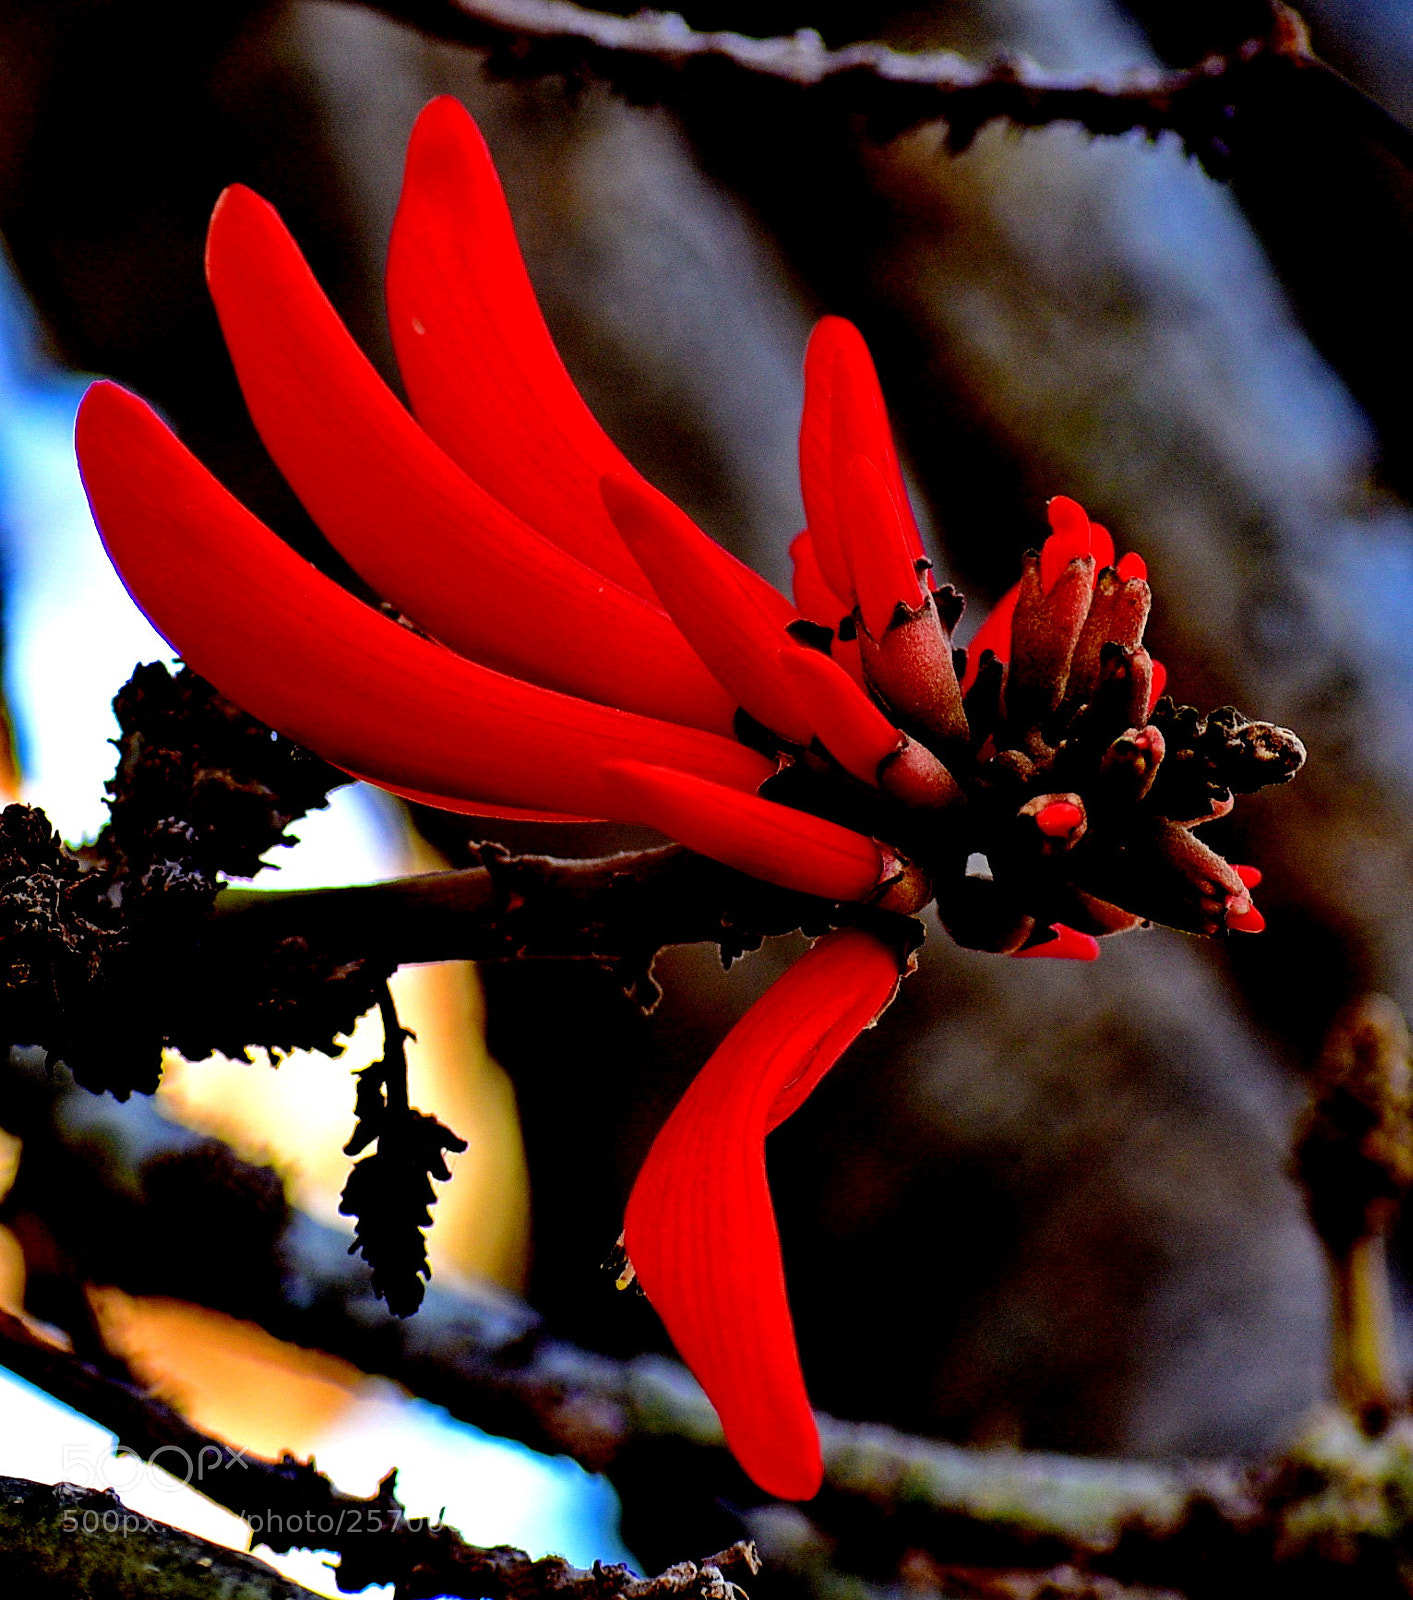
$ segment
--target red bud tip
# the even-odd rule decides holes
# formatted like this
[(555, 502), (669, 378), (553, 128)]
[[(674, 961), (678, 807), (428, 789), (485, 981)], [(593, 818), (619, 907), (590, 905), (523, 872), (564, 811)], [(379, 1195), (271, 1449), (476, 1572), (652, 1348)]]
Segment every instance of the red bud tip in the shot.
[(1097, 959), (1101, 951), (1097, 938), (1070, 928), (1062, 924), (1057, 923), (1050, 926), (1056, 938), (1012, 953), (1016, 958), (1041, 958), (1089, 961)]
[(1036, 814), (1035, 821), (1038, 828), (1046, 837), (1058, 839), (1065, 837), (1074, 832), (1084, 820), (1084, 812), (1071, 802), (1057, 801), (1046, 806)]
[(1260, 870), (1252, 866), (1234, 865), (1234, 870), (1241, 881), (1248, 889), (1255, 888), (1261, 883), (1263, 875)]
[(1114, 565), (1115, 550), (1112, 536), (1106, 528), (1099, 524), (1091, 522), (1090, 527), (1091, 540), (1090, 553), (1095, 559), (1096, 567), (1096, 574), (1106, 568)]
[(1146, 563), (1142, 557), (1133, 551), (1120, 558), (1116, 569), (1118, 577), (1123, 581), (1138, 580), (1146, 580), (1148, 575)]
[(1166, 667), (1160, 662), (1152, 659), (1151, 668), (1151, 683), (1147, 713), (1150, 717), (1165, 689), (1168, 675)]
[[(1234, 870), (1244, 885), (1238, 893), (1227, 895), (1227, 928), (1233, 928), (1239, 933), (1259, 933), (1266, 925), (1266, 920), (1251, 902), (1250, 885), (1246, 881), (1246, 875), (1239, 866)], [(1259, 871), (1255, 876), (1260, 877)]]
[(1047, 513), (1052, 532), (1042, 547), (1040, 573), (1042, 591), (1048, 593), (1072, 560), (1091, 554), (1091, 529), (1087, 515), (1077, 502), (1064, 496), (1057, 496), (1048, 503)]
[(1260, 933), (1266, 928), (1266, 919), (1251, 902), (1249, 894), (1243, 890), (1242, 894), (1229, 896), (1225, 920), (1228, 929), (1248, 933)]

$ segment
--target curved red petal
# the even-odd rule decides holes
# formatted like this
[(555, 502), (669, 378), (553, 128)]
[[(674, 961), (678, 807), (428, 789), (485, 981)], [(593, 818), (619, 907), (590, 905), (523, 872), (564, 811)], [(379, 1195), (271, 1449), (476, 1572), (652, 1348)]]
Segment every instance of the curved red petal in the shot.
[(823, 1472), (818, 1436), (799, 1364), (764, 1160), (764, 1135), (797, 1107), (860, 1032), (874, 1021), (896, 993), (900, 966), (896, 951), (862, 930), (844, 930), (824, 937), (757, 1002), (708, 1061), (657, 1137), (631, 1193), (625, 1220), (625, 1246), (640, 1281), (677, 1347), (717, 1409), (728, 1442), (748, 1474), (767, 1492), (785, 1499), (809, 1499), (820, 1487)]
[(966, 655), (966, 667), (961, 686), (964, 693), (969, 690), (976, 678), (983, 654), (989, 650), (1002, 662), (1008, 662), (1011, 654), (1011, 634), (1013, 617), (1019, 599), (1021, 586), (1017, 584), (997, 601), (967, 648)]
[(1151, 681), (1147, 709), (1147, 715), (1151, 717), (1152, 713), (1165, 689), (1168, 676), (1167, 670), (1163, 663), (1152, 659), (1151, 666)]
[(828, 584), (820, 567), (812, 534), (807, 530), (797, 536), (790, 547), (793, 569), (793, 593), (796, 606), (803, 616), (822, 626), (837, 630), (841, 621), (852, 609), (852, 601), (846, 603)]
[(1101, 952), (1099, 942), (1094, 936), (1079, 932), (1062, 924), (1051, 924), (1051, 931), (1057, 936), (1050, 941), (1013, 952), (1015, 958), (1043, 958), (1091, 961), (1098, 958)]
[(398, 363), (415, 413), (432, 438), (479, 484), (537, 531), (628, 588), (647, 596), (652, 592), (605, 514), (597, 488), (602, 475), (632, 476), (635, 471), (589, 411), (555, 349), (524, 266), (510, 214), (487, 146), (468, 111), (447, 95), (422, 110), (409, 142), (403, 191), (393, 228), (387, 271), (387, 303)]
[(208, 473), (143, 402), (111, 383), (91, 387), (80, 409), (76, 437), (86, 488), (109, 554), (133, 598), (186, 661), (247, 711), (342, 767), (390, 786), (487, 804), (614, 818), (618, 790), (600, 776), (605, 760), (645, 758), (752, 792), (773, 770), (763, 758), (725, 738), (580, 701), (494, 672), (412, 633), (338, 587), (271, 533)]
[(842, 319), (826, 317), (817, 324), (808, 343), (804, 364), (804, 396), (799, 439), (799, 460), (801, 491), (814, 550), (825, 584), (846, 602), (841, 616), (854, 610), (853, 578), (844, 554), (836, 505), (833, 402), (832, 388), (836, 337), (834, 325)]
[(669, 500), (640, 480), (605, 478), (600, 488), (610, 515), (683, 634), (729, 692), (751, 716), (791, 741), (808, 743), (812, 730), (790, 684), (778, 667), (778, 650), (790, 640), (784, 626), (798, 617), (782, 596), (771, 590), (772, 600), (759, 595), (761, 589), (771, 589), (700, 529)]
[(1242, 884), (1249, 889), (1259, 886), (1263, 878), (1262, 871), (1252, 866), (1233, 864), (1233, 867)]
[(836, 481), (836, 496), (844, 544), (864, 625), (874, 640), (881, 641), (901, 604), (915, 611), (925, 598), (907, 528), (911, 518), (905, 518), (873, 461), (857, 454), (846, 463)]
[(560, 812), (538, 811), (455, 798), (372, 779), (361, 773), (345, 768), (354, 777), (374, 785), (407, 801), (460, 815), (517, 821), (561, 824), (572, 823), (577, 824), (601, 822), (607, 819), (572, 815)]
[(726, 733), (736, 708), (660, 608), (617, 585), (535, 532), (468, 478), (420, 428), (378, 376), (331, 307), (273, 208), (246, 188), (228, 189), (213, 214), (207, 252), (208, 280), (247, 404), (267, 448), (320, 528), (372, 586), (452, 648), (503, 671), (607, 704)]
[(803, 707), (821, 743), (847, 771), (868, 784), (877, 784), (879, 766), (902, 742), (902, 733), (832, 657), (810, 648), (790, 644), (778, 652), (780, 667)]
[(602, 779), (615, 795), (612, 816), (652, 827), (699, 853), (780, 887), (833, 900), (859, 901), (868, 899), (878, 887), (886, 865), (878, 846), (866, 837), (831, 822), (695, 775), (636, 759), (606, 763)]
[[(1115, 548), (1112, 536), (1104, 526), (1091, 521), (1090, 526), (1091, 545), (1089, 553), (1094, 557), (1096, 565), (1096, 576), (1106, 568), (1115, 565)], [(1145, 571), (1137, 576), (1147, 576)]]
[[(836, 472), (855, 455), (864, 455), (879, 474), (895, 504), (913, 560), (924, 558), (924, 550), (902, 475), (875, 366), (863, 336), (851, 322), (839, 317), (828, 317), (816, 328), (816, 336), (825, 339), (833, 354), (830, 378), (833, 424), (831, 445)], [(848, 551), (849, 529), (841, 519), (841, 536)]]

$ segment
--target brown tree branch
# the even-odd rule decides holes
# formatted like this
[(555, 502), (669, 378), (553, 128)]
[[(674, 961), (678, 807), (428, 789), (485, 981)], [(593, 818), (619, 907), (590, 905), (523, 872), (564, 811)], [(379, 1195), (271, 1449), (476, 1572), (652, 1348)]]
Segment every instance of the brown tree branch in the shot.
[(475, 1600), (717, 1600), (735, 1600), (736, 1586), (725, 1579), (724, 1571), (758, 1571), (756, 1552), (744, 1542), (698, 1563), (683, 1562), (654, 1578), (642, 1580), (620, 1565), (581, 1570), (556, 1556), (537, 1559), (510, 1547), (481, 1548), (466, 1544), (450, 1526), (408, 1516), (395, 1494), (396, 1472), (385, 1478), (374, 1495), (365, 1498), (342, 1493), (311, 1463), (289, 1457), (272, 1463), (234, 1449), (191, 1426), (183, 1417), (133, 1384), (104, 1373), (35, 1336), (21, 1321), (0, 1311), (0, 1364), (113, 1432), (119, 1446), (174, 1475), (246, 1521), (259, 1541), (280, 1552), (295, 1548), (330, 1549), (340, 1556), (339, 1585), (353, 1593), (371, 1584), (394, 1584), (403, 1600), (446, 1595)]
[[(1356, 1572), (1369, 1595), (1401, 1594), (1398, 1563), (1413, 1549), (1412, 1431), (1401, 1424), (1374, 1441), (1337, 1417), (1276, 1461), (1257, 1464), (1105, 1461), (1009, 1450), (977, 1450), (905, 1436), (883, 1425), (819, 1418), (827, 1474), (821, 1496), (804, 1510), (758, 1502), (723, 1448), (718, 1422), (699, 1388), (676, 1363), (653, 1355), (618, 1361), (556, 1340), (530, 1309), (497, 1292), (432, 1283), (420, 1314), (401, 1322), (373, 1300), (363, 1265), (347, 1255), (347, 1236), (286, 1208), (274, 1175), (167, 1121), (144, 1099), (121, 1105), (70, 1086), (32, 1054), (18, 1054), (0, 1080), (6, 1122), (24, 1139), (24, 1157), (4, 1218), (28, 1243), (37, 1298), (54, 1272), (188, 1300), (252, 1319), (276, 1336), (341, 1356), (365, 1371), (389, 1376), (466, 1421), (607, 1472), (630, 1505), (648, 1492), (739, 1506), (741, 1529), (759, 1540), (767, 1562), (804, 1576), (824, 1562), (839, 1580), (852, 1548), (868, 1550), (871, 1573), (923, 1561), (1038, 1573), (1065, 1562), (1117, 1579), (1192, 1594), (1213, 1592), (1205, 1575), (1217, 1570), (1241, 1583), (1219, 1592), (1256, 1592), (1278, 1572), (1294, 1593), (1318, 1593)], [(120, 1395), (104, 1381), (104, 1403), (70, 1390), (71, 1399), (112, 1428), (122, 1421)], [(163, 1438), (146, 1411), (126, 1425), (140, 1450)], [(310, 1470), (295, 1463), (269, 1468), (303, 1481)]]
[[(35, 1054), (15, 1052), (0, 1082), (5, 1125), (24, 1140), (24, 1160), (3, 1217), (29, 1243), (37, 1312), (46, 1316), (44, 1271), (190, 1301), (253, 1320), (276, 1337), (341, 1356), (365, 1372), (387, 1376), (479, 1428), (575, 1459), (616, 1479), (683, 1481), (749, 1506), (752, 1493), (725, 1451), (715, 1415), (698, 1386), (677, 1363), (654, 1355), (617, 1360), (557, 1340), (531, 1309), (499, 1292), (433, 1280), (418, 1315), (399, 1321), (373, 1298), (365, 1265), (348, 1255), (346, 1235), (285, 1207), (274, 1174), (239, 1161), (227, 1148), (169, 1122), (145, 1099), (121, 1105), (50, 1077)], [(832, 1529), (905, 1514), (907, 1537), (945, 1547), (958, 1522), (984, 1531), (988, 1549), (1017, 1556), (1043, 1550), (1051, 1560), (1111, 1546), (1126, 1523), (1171, 1531), (1194, 1498), (1226, 1500), (1234, 1493), (1235, 1475), (1221, 1468), (1079, 1461), (1059, 1456), (975, 1451), (900, 1435), (887, 1427), (821, 1418), (827, 1472), (825, 1494), (810, 1514)]]
[(664, 945), (715, 942), (728, 960), (759, 946), (764, 937), (805, 928), (823, 932), (836, 908), (829, 903), (762, 883), (676, 846), (581, 860), (511, 855), (483, 845), (481, 866), (343, 888), (287, 892), (226, 889), (219, 898), (207, 943), (209, 959), (217, 968), (246, 963), (290, 938), (301, 938), (332, 960), (363, 958), (380, 967), (444, 960), (484, 961), (528, 957), (596, 960), (618, 970), (630, 992), (646, 987), (646, 968)]
[(1141, 70), (1094, 81), (1049, 73), (1018, 59), (980, 65), (950, 51), (905, 52), (869, 41), (831, 49), (813, 29), (785, 37), (751, 38), (735, 32), (695, 30), (678, 14), (647, 11), (628, 17), (593, 10), (565, 0), (358, 0), (371, 8), (435, 36), (491, 52), (489, 66), (504, 76), (560, 75), (572, 79), (597, 78), (638, 101), (669, 101), (686, 93), (731, 92), (751, 83), (830, 99), (841, 112), (862, 117), (875, 135), (889, 138), (928, 122), (946, 121), (948, 148), (963, 151), (987, 123), (1002, 119), (1021, 129), (1074, 121), (1096, 135), (1174, 132), (1209, 171), (1225, 169), (1236, 109), (1290, 71), (1317, 71), (1339, 84), (1352, 110), (1406, 160), (1413, 160), (1413, 134), (1315, 56), (1298, 14), (1273, 0), (1271, 28), (1228, 55), (1214, 55), (1186, 71)]
[(128, 1510), (111, 1491), (91, 1491), (66, 1482), (50, 1486), (12, 1477), (0, 1477), (0, 1589), (9, 1596), (37, 1597), (83, 1596), (87, 1600), (128, 1600), (139, 1595), (174, 1600), (317, 1600), (312, 1592), (286, 1578), (256, 1558), (210, 1542)]

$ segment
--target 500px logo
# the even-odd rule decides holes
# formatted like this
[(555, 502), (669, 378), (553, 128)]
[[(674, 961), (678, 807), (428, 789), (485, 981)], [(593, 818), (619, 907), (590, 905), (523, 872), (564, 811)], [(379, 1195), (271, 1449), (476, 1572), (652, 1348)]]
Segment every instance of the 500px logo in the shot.
[(139, 1532), (157, 1532), (157, 1525), (151, 1519), (126, 1509), (115, 1508), (102, 1510), (88, 1509), (81, 1512), (70, 1510), (63, 1513), (61, 1520), (61, 1531), (68, 1533), (82, 1532), (87, 1534), (106, 1533), (118, 1533), (124, 1536)]
[(61, 1476), (66, 1479), (121, 1493), (142, 1484), (170, 1493), (234, 1469), (249, 1470), (244, 1451), (207, 1444), (193, 1454), (178, 1445), (161, 1445), (146, 1458), (124, 1451), (114, 1453), (101, 1446), (72, 1443), (63, 1446)]

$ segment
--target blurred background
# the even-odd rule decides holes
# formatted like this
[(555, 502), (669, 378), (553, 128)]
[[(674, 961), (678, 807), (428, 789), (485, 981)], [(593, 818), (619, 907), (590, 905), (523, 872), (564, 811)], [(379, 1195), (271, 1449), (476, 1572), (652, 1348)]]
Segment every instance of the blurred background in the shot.
[[(1327, 1393), (1326, 1270), (1286, 1167), (1291, 1119), (1329, 1019), (1353, 995), (1376, 989), (1413, 1008), (1413, 417), (1406, 376), (1413, 358), (1413, 179), (1346, 103), (1296, 82), (1241, 116), (1229, 182), (1208, 178), (1171, 137), (1096, 139), (1069, 125), (1020, 134), (994, 124), (957, 157), (934, 126), (879, 144), (844, 115), (742, 78), (738, 93), (631, 106), (601, 87), (488, 76), (480, 55), (343, 0), (212, 4), (7, 0), (0, 7), (0, 227), (8, 257), (0, 348), (0, 473), (5, 687), (15, 755), (3, 780), (77, 841), (101, 827), (112, 696), (137, 661), (167, 656), (105, 566), (71, 466), (69, 428), (85, 374), (112, 375), (157, 403), (223, 482), (316, 561), (328, 553), (257, 444), (220, 343), (199, 270), (206, 217), (224, 184), (243, 181), (276, 203), (363, 346), (395, 383), (379, 299), (382, 262), (410, 122), (433, 94), (456, 93), (487, 133), (551, 331), (592, 408), (637, 465), (716, 536), (779, 583), (802, 518), (793, 466), (805, 339), (825, 310), (853, 317), (873, 347), (938, 567), (971, 598), (962, 643), (1041, 537), (1045, 499), (1069, 493), (1149, 561), (1156, 598), (1150, 637), (1181, 700), (1232, 704), (1298, 730), (1312, 757), (1296, 785), (1246, 801), (1211, 843), (1263, 871), (1264, 937), (1209, 945), (1156, 929), (1109, 945), (1095, 966), (1001, 960), (954, 950), (936, 930), (902, 999), (773, 1142), (771, 1168), (807, 1377), (821, 1409), (959, 1441), (1156, 1457), (1260, 1452), (1284, 1441)], [(783, 940), (723, 973), (713, 951), (673, 950), (658, 965), (665, 1003), (645, 1020), (596, 966), (542, 963), (404, 970), (395, 991), (415, 1044), (413, 1098), (468, 1139), (430, 1235), (437, 1273), (480, 1275), (525, 1295), (567, 1337), (618, 1356), (662, 1346), (655, 1318), (600, 1269), (650, 1137), (716, 1042), (795, 951)], [(611, 1491), (572, 1466), (486, 1443), (425, 1405), (229, 1320), (98, 1285), (93, 1301), (106, 1336), (204, 1426), (265, 1453), (305, 1452), (361, 1493), (396, 1459), (412, 1510), (444, 1504), (466, 1537), (589, 1558), (621, 1555)], [(954, 48), (981, 60), (1005, 50), (1077, 75), (1194, 61), (1265, 29), (1263, 5), (1093, 0), (967, 0), (931, 5), (722, 3), (686, 7), (693, 25)], [(299, 1206), (334, 1221), (356, 1068), (381, 1049), (374, 1018), (338, 1061), (169, 1063), (163, 1109), (277, 1166)], [(281, 857), (280, 883), (348, 882), (466, 861), (473, 838), (564, 854), (597, 854), (625, 837), (608, 829), (470, 824), (345, 789)], [(1301, 8), (1320, 51), (1395, 116), (1413, 121), (1413, 22), (1403, 0), (1313, 0)], [(55, 1445), (75, 1428), (17, 1386), (0, 1394), (0, 1471), (65, 1477)], [(24, 1253), (9, 1246), (5, 1296), (21, 1303)], [(662, 1551), (628, 1522), (628, 1545), (649, 1566)]]

